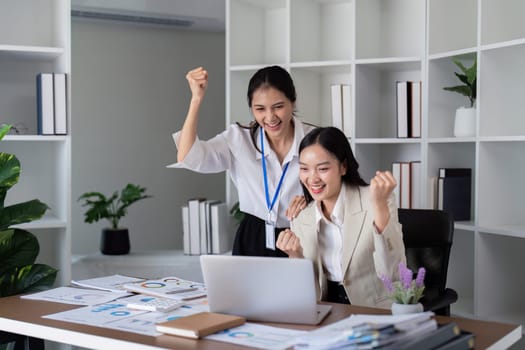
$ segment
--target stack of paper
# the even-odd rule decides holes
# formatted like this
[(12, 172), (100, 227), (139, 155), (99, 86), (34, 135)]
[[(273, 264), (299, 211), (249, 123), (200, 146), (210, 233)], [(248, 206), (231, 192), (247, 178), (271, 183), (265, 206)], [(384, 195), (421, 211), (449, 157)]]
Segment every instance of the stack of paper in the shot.
[(298, 337), (295, 346), (296, 349), (320, 350), (337, 348), (360, 349), (371, 349), (420, 337), (431, 332), (437, 328), (437, 322), (431, 318), (432, 312), (421, 313), (405, 315), (368, 315), (362, 314), (354, 315), (342, 320), (306, 333), (302, 336)]

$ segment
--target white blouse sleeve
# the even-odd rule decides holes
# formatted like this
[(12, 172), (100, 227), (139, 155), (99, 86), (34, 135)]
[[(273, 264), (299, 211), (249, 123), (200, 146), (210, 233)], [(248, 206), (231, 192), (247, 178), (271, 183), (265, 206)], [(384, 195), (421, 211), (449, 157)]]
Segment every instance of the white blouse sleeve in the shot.
[[(232, 162), (232, 155), (229, 148), (228, 139), (232, 138), (230, 134), (232, 133), (231, 126), (230, 128), (212, 138), (211, 140), (203, 141), (197, 137), (190, 150), (183, 161), (175, 163), (172, 167), (177, 168), (183, 168), (202, 173), (218, 173), (230, 169)], [(173, 134), (173, 138), (176, 145), (178, 146), (180, 135), (180, 131)]]

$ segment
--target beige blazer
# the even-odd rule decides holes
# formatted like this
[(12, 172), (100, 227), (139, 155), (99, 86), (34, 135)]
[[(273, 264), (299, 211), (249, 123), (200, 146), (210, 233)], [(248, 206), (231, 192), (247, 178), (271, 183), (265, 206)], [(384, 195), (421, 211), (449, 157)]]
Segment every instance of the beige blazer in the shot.
[[(398, 221), (397, 208), (395, 204), (393, 195), (389, 198), (388, 205), (390, 212), (390, 219), (382, 234), (377, 233), (373, 221), (375, 216), (369, 198), (369, 187), (352, 187), (346, 185), (344, 209), (342, 269), (344, 273), (344, 286), (351, 303), (355, 305), (386, 308), (390, 308), (392, 302), (388, 297), (388, 293), (379, 277), (383, 275), (389, 276), (393, 280), (398, 280), (398, 266), (400, 262), (406, 262), (401, 226)], [(326, 294), (326, 280), (318, 247), (318, 229), (315, 219), (315, 202), (311, 202), (309, 206), (303, 210), (291, 224), (291, 229), (300, 239), (305, 257), (313, 261), (318, 283), (316, 287), (319, 299)]]

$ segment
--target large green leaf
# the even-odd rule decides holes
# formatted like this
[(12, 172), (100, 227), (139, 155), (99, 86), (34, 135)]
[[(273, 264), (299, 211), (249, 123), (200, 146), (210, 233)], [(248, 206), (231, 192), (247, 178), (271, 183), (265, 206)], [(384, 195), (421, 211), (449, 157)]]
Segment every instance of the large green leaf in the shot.
[(49, 266), (42, 264), (31, 264), (23, 267), (15, 267), (3, 273), (0, 277), (0, 297), (24, 293), (32, 291), (37, 291), (42, 289), (46, 289), (52, 286), (56, 278), (57, 270)]
[(3, 276), (6, 272), (16, 267), (20, 267), (33, 264), (39, 252), (39, 243), (35, 236), (29, 232), (21, 229), (10, 229), (8, 230), (0, 231), (0, 276)]
[(0, 127), (0, 140), (8, 133), (12, 126), (8, 124), (2, 124)]
[(468, 97), (471, 96), (472, 93), (471, 88), (465, 85), (458, 85), (460, 86), (449, 87), (445, 87), (444, 90), (449, 91), (456, 92)]
[(127, 184), (127, 186), (121, 191), (121, 195), (120, 200), (125, 206), (128, 206), (134, 202), (139, 200), (142, 199), (150, 197), (150, 196), (142, 194), (146, 191), (146, 188), (144, 188), (138, 185), (131, 184)]
[(98, 192), (87, 192), (79, 197), (79, 201), (83, 199), (84, 201), (83, 206), (88, 206), (89, 208), (85, 214), (85, 223), (91, 223), (96, 222), (101, 219), (110, 217), (109, 208), (113, 200), (117, 198), (118, 194), (115, 192), (112, 197), (106, 198), (102, 193)]
[(20, 173), (20, 163), (18, 159), (14, 155), (6, 153), (0, 152), (0, 206), (4, 206), (4, 201), (7, 190), (14, 186), (18, 182)]
[(48, 208), (46, 204), (36, 199), (29, 201), (12, 205), (8, 207), (0, 208), (0, 230), (4, 230), (13, 225), (29, 222), (39, 219), (43, 216)]

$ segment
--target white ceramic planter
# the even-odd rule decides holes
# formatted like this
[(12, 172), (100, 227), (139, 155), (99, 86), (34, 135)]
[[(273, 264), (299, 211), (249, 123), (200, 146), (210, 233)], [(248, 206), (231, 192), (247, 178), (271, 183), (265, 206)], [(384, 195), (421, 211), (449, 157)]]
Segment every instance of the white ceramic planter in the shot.
[(403, 304), (393, 303), (391, 308), (392, 314), (393, 315), (398, 315), (416, 313), (423, 312), (423, 306), (421, 303), (413, 304)]
[(454, 137), (470, 137), (475, 135), (476, 129), (476, 108), (473, 107), (469, 108), (461, 107), (456, 110), (454, 129)]

